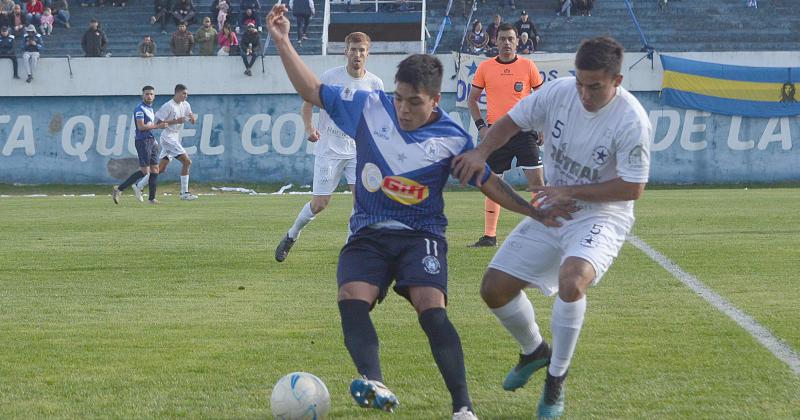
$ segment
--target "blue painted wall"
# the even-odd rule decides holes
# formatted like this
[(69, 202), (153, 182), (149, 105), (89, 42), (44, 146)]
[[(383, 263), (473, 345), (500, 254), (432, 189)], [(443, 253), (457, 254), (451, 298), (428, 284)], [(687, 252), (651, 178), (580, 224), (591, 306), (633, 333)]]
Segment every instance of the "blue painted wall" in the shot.
[[(0, 109), (0, 183), (114, 183), (126, 177), (136, 168), (131, 112), (138, 103), (139, 97), (4, 97)], [(637, 95), (649, 113), (655, 127), (650, 182), (695, 184), (800, 181), (800, 118), (744, 119), (660, 106), (657, 92), (642, 92)], [(299, 111), (301, 103), (296, 95), (277, 94), (273, 95), (193, 95), (189, 99), (194, 111), (200, 115), (197, 126), (186, 126), (183, 143), (193, 158), (192, 181), (228, 183), (257, 181), (311, 183), (313, 160), (313, 145), (305, 141)], [(454, 108), (455, 94), (444, 94), (442, 106), (458, 119), (467, 122), (468, 114), (464, 108)], [(520, 173), (512, 173), (511, 181), (522, 182)], [(179, 165), (173, 164), (169, 172), (177, 177)], [(156, 105), (166, 102), (170, 97), (158, 96)]]

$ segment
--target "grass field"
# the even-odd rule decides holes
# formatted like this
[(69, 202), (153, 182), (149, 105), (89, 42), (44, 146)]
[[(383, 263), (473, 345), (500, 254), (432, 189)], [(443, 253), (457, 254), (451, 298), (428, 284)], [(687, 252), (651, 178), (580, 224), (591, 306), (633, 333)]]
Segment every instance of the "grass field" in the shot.
[[(171, 196), (159, 207), (140, 205), (128, 194), (118, 207), (107, 197), (0, 197), (0, 418), (268, 418), (271, 385), (285, 373), (305, 369), (323, 378), (332, 395), (332, 418), (390, 418), (381, 413), (356, 408), (346, 390), (356, 373), (343, 344), (335, 300), (337, 254), (345, 239), (350, 196), (335, 196), (331, 207), (308, 226), (285, 263), (274, 262), (273, 249), (309, 196), (248, 196), (224, 194), (184, 203)], [(614, 266), (589, 296), (587, 317), (567, 384), (566, 418), (662, 418), (669, 419), (800, 418), (800, 378), (738, 325), (719, 312), (633, 246), (626, 244)], [(800, 246), (799, 189), (649, 190), (638, 204), (635, 234), (762, 324), (796, 351), (800, 350)], [(450, 315), (464, 343), (470, 391), (481, 419), (532, 419), (543, 381), (540, 372), (526, 388), (510, 394), (499, 387), (506, 370), (516, 362), (517, 347), (480, 300), (477, 286), (494, 250), (465, 248), (482, 233), (482, 198), (477, 192), (451, 192), (446, 194), (450, 255)], [(398, 295), (391, 295), (372, 315), (380, 336), (385, 378), (401, 402), (396, 419), (449, 419), (449, 399), (411, 307)], [(552, 300), (530, 291), (544, 335), (548, 338)], [(502, 239), (520, 218), (505, 211), (499, 230)]]

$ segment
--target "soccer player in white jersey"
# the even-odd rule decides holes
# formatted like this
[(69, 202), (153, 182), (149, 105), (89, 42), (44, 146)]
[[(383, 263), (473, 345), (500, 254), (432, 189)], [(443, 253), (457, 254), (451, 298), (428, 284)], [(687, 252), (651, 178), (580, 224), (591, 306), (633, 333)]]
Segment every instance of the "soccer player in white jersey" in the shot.
[[(315, 157), (312, 196), (311, 201), (305, 204), (292, 226), (276, 248), (275, 257), (278, 262), (284, 261), (303, 228), (318, 214), (327, 207), (331, 199), (331, 195), (337, 186), (343, 173), (352, 193), (354, 192), (356, 161), (356, 148), (353, 139), (338, 128), (324, 109), (319, 113), (319, 130), (312, 125), (312, 103), (304, 101), (301, 114), (308, 134), (308, 140), (316, 143), (314, 151)], [(347, 65), (331, 69), (323, 73), (320, 78), (322, 83), (334, 86), (339, 86), (354, 90), (383, 90), (384, 86), (380, 78), (366, 70), (365, 65), (369, 55), (370, 39), (368, 35), (362, 32), (353, 32), (345, 38), (345, 54), (347, 58)]]
[[(380, 365), (378, 336), (370, 317), (370, 310), (385, 297), (393, 283), (396, 292), (410, 301), (418, 316), (419, 323), (428, 338), (431, 352), (450, 394), (454, 419), (476, 419), (468, 393), (462, 348), (459, 336), (446, 314), (447, 274), (447, 244), (444, 233), (447, 222), (444, 212), (443, 190), (448, 178), (453, 157), (473, 148), (472, 140), (467, 132), (438, 107), (443, 69), (441, 62), (433, 56), (421, 54), (411, 55), (400, 63), (395, 77), (396, 89), (391, 97), (382, 91), (359, 91), (322, 84), (291, 46), (286, 6), (278, 3), (267, 17), (268, 28), (290, 80), (302, 98), (327, 111), (339, 128), (355, 140), (357, 153), (354, 215), (350, 219), (351, 235), (340, 253), (337, 271), (338, 294), (337, 298), (345, 345), (361, 377), (351, 382), (350, 393), (359, 406), (391, 411), (398, 405), (397, 397), (384, 385)], [(570, 218), (569, 206), (558, 204), (545, 210), (537, 210), (486, 167), (477, 175), (482, 182), (482, 191), (506, 208), (535, 218), (553, 226), (559, 225), (556, 216)]]
[[(194, 114), (188, 101), (188, 88), (182, 84), (177, 84), (174, 89), (174, 95), (172, 99), (164, 104), (155, 114), (157, 120), (168, 124), (167, 128), (162, 131), (160, 138), (160, 146), (161, 150), (159, 168), (159, 173), (164, 173), (171, 159), (176, 158), (183, 164), (180, 179), (180, 199), (185, 200), (194, 200), (198, 197), (190, 193), (188, 188), (189, 180), (189, 172), (192, 162), (181, 143), (181, 132), (185, 122), (196, 123), (196, 114)], [(144, 177), (134, 187), (134, 191), (138, 200), (142, 201), (142, 190), (149, 177)]]
[[(579, 211), (559, 228), (547, 227), (531, 219), (525, 219), (518, 225), (493, 258), (483, 279), (481, 294), (484, 301), (521, 347), (519, 362), (507, 375), (503, 384), (504, 389), (513, 390), (525, 385), (535, 371), (549, 364), (544, 389), (536, 411), (540, 418), (560, 417), (564, 410), (564, 383), (584, 319), (587, 288), (599, 282), (617, 256), (634, 221), (633, 202), (643, 194), (649, 175), (651, 125), (647, 114), (636, 98), (621, 86), (623, 47), (611, 37), (600, 37), (583, 41), (577, 52), (575, 61), (576, 75), (547, 82), (542, 89), (521, 101), (493, 126), (478, 148), (454, 159), (454, 174), (464, 183), (482, 170), (486, 157), (523, 128), (546, 132), (543, 157), (546, 186), (534, 189), (545, 196), (539, 204), (544, 207), (568, 200), (577, 200)], [(543, 339), (535, 320), (533, 307), (523, 290), (533, 286), (549, 297), (557, 293), (551, 318), (552, 350)]]

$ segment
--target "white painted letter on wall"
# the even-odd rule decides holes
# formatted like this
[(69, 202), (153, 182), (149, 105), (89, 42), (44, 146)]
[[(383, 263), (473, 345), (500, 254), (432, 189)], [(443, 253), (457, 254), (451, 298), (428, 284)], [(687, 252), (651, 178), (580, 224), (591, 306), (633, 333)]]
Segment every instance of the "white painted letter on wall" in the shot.
[[(26, 156), (33, 156), (35, 153), (35, 142), (33, 134), (33, 126), (31, 116), (27, 115), (19, 115), (12, 128), (2, 152), (3, 156), (10, 156), (16, 148), (24, 148)], [(10, 116), (4, 115), (0, 117), (0, 123), (6, 123), (10, 122)], [(22, 133), (22, 138), (19, 137)]]
[(254, 114), (246, 121), (242, 129), (241, 136), (243, 150), (252, 155), (259, 155), (267, 153), (269, 150), (269, 144), (264, 144), (260, 146), (253, 145), (253, 134), (254, 128), (257, 123), (260, 123), (260, 131), (264, 132), (268, 132), (271, 122), (271, 116), (267, 114)]
[[(72, 156), (78, 156), (83, 163), (88, 160), (86, 153), (92, 146), (95, 130), (94, 123), (90, 117), (82, 115), (72, 117), (66, 122), (62, 131), (62, 147), (66, 154)], [(73, 144), (72, 141), (73, 130), (79, 125), (83, 125), (85, 133), (83, 141), (79, 143)]]

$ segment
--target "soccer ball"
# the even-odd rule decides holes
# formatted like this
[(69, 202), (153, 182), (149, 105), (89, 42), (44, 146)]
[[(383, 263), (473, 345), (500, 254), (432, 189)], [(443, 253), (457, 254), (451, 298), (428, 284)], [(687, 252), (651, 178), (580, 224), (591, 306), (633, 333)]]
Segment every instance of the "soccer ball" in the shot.
[(275, 419), (288, 420), (306, 419), (311, 420), (326, 419), (330, 406), (330, 395), (325, 385), (319, 378), (312, 374), (304, 372), (294, 372), (283, 377), (275, 384), (271, 396), (271, 409)]

